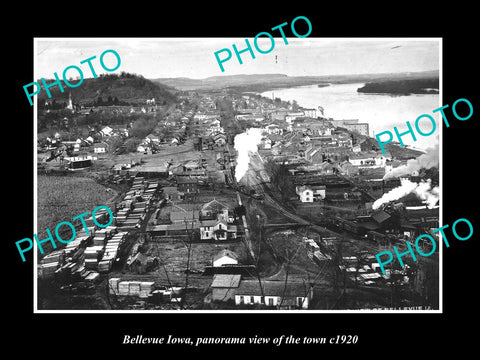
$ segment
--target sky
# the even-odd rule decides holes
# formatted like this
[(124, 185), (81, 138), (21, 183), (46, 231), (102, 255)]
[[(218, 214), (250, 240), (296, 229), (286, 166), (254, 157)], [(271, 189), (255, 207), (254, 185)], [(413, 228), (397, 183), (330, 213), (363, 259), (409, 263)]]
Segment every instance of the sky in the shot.
[[(56, 71), (60, 78), (66, 66), (75, 65), (81, 68), (86, 79), (92, 76), (87, 63), (79, 64), (82, 60), (96, 56), (92, 63), (97, 73), (107, 73), (101, 67), (99, 61), (100, 55), (106, 50), (113, 49), (121, 56), (121, 66), (112, 73), (123, 71), (138, 74), (150, 79), (157, 78), (186, 77), (196, 79), (201, 79), (212, 76), (247, 74), (285, 74), (291, 76), (361, 74), (369, 73), (412, 72), (440, 69), (440, 60), (441, 38), (305, 38), (287, 37), (288, 44), (280, 37), (274, 37), (275, 43), (272, 51), (267, 54), (261, 54), (254, 47), (253, 38), (248, 38), (255, 54), (254, 60), (248, 51), (240, 55), (244, 63), (240, 65), (231, 46), (235, 44), (240, 51), (246, 47), (245, 38), (45, 38), (35, 38), (36, 68), (36, 78), (53, 78)], [(230, 60), (223, 63), (225, 71), (221, 70), (213, 53), (226, 48), (230, 49), (232, 56)], [(266, 50), (272, 46), (268, 37), (260, 37), (258, 43), (259, 48)], [(107, 53), (104, 58), (106, 66), (115, 67), (115, 59), (112, 53)], [(67, 73), (74, 78), (78, 73), (73, 69)], [(228, 54), (224, 52), (218, 55), (222, 58)]]

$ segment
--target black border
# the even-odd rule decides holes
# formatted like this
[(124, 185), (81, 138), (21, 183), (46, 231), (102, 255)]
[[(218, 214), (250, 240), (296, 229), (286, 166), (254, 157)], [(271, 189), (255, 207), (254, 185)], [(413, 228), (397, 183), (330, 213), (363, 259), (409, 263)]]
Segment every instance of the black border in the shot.
[[(326, 352), (357, 354), (359, 350), (370, 356), (380, 356), (400, 352), (407, 356), (422, 349), (428, 353), (436, 348), (447, 348), (453, 345), (462, 345), (462, 351), (474, 344), (474, 334), (466, 327), (475, 311), (476, 289), (474, 266), (477, 255), (478, 217), (472, 206), (477, 200), (475, 174), (477, 163), (475, 155), (478, 96), (474, 91), (477, 69), (474, 9), (460, 3), (421, 11), (415, 6), (404, 3), (385, 3), (379, 7), (362, 3), (355, 6), (343, 3), (336, 8), (327, 7), (323, 2), (294, 8), (292, 3), (266, 5), (266, 11), (260, 11), (258, 6), (241, 3), (225, 3), (218, 5), (198, 4), (198, 9), (187, 3), (172, 9), (161, 4), (156, 5), (124, 4), (119, 3), (99, 8), (86, 5), (72, 10), (47, 4), (39, 11), (19, 12), (21, 28), (18, 32), (5, 28), (6, 44), (10, 51), (4, 69), (8, 79), (4, 101), (7, 111), (4, 120), (9, 125), (4, 163), (4, 175), (8, 199), (4, 204), (8, 211), (3, 259), (7, 261), (3, 278), (8, 287), (6, 313), (13, 313), (13, 330), (7, 330), (7, 343), (17, 350), (26, 342), (40, 353), (76, 353), (79, 348), (86, 355), (98, 356), (100, 352), (138, 355), (146, 351), (159, 355), (174, 351), (201, 351), (218, 354), (224, 350), (226, 356), (242, 351), (271, 352), (275, 354), (298, 353), (300, 346), (208, 346), (201, 348), (121, 345), (124, 334), (162, 337), (171, 334), (180, 336), (254, 336), (274, 337), (281, 335), (329, 337), (344, 334), (358, 335), (360, 340), (355, 346), (301, 346), (315, 357)], [(313, 25), (312, 37), (443, 37), (443, 104), (451, 104), (459, 98), (468, 98), (474, 106), (474, 117), (464, 122), (453, 120), (449, 129), (444, 128), (443, 151), (443, 204), (444, 224), (451, 224), (460, 217), (468, 218), (475, 227), (474, 237), (464, 242), (453, 240), (449, 249), (444, 249), (443, 263), (444, 283), (444, 314), (169, 314), (33, 314), (33, 256), (23, 264), (13, 242), (33, 234), (32, 184), (33, 158), (33, 108), (29, 107), (22, 86), (33, 80), (33, 37), (184, 37), (232, 37), (251, 38), (260, 32), (301, 15), (308, 17)]]

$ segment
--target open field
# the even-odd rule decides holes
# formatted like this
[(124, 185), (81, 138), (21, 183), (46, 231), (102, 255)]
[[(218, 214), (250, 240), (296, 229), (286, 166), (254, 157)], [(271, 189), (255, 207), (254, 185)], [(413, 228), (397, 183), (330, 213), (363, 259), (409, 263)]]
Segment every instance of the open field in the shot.
[(76, 216), (87, 211), (91, 213), (94, 208), (101, 205), (113, 206), (113, 199), (116, 194), (111, 190), (97, 183), (93, 180), (85, 177), (63, 176), (45, 176), (39, 175), (37, 184), (38, 194), (38, 213), (37, 220), (39, 236), (44, 233), (45, 228), (49, 228), (52, 232), (57, 224), (62, 221), (71, 221), (72, 217)]

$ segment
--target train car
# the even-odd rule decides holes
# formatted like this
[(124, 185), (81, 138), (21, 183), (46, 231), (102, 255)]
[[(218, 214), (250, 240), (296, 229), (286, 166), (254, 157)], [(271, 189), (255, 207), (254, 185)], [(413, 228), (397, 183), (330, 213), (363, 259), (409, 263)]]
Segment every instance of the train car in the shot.
[(334, 223), (337, 227), (343, 230), (353, 233), (357, 235), (364, 235), (365, 233), (365, 229), (359, 224), (353, 221), (345, 219), (338, 217), (336, 217)]

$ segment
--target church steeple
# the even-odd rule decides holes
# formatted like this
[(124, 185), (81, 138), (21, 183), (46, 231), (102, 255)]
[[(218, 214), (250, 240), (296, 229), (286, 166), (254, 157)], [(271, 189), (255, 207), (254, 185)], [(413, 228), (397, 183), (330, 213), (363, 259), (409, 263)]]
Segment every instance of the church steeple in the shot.
[(70, 90), (69, 95), (69, 100), (68, 104), (67, 109), (72, 110), (73, 110), (73, 106), (71, 92)]

